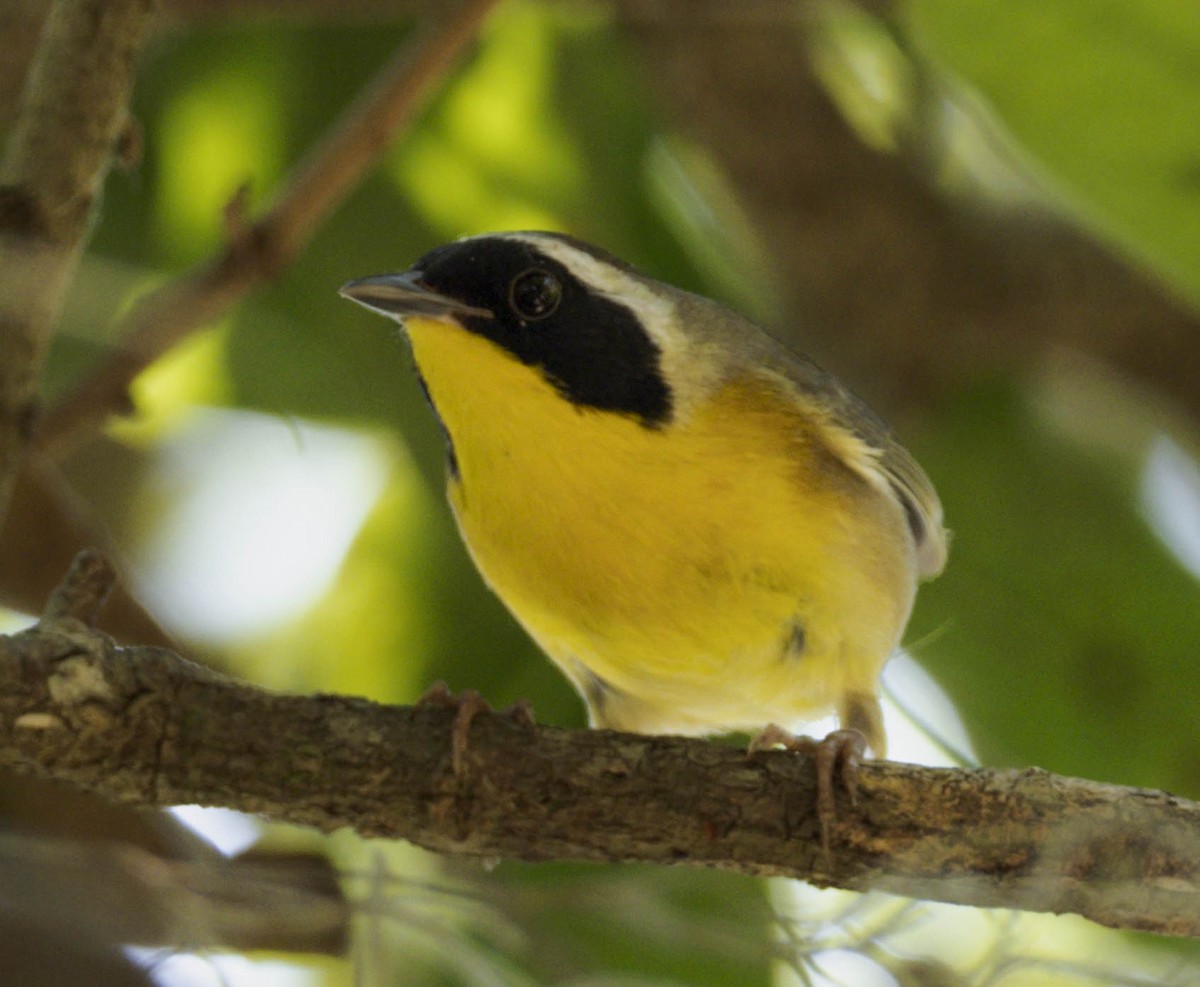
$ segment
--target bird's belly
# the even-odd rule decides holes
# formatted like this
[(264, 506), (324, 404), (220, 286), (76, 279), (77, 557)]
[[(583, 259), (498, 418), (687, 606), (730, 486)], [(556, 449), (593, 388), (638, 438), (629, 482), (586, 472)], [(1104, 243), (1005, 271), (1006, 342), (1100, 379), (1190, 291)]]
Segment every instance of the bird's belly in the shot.
[(527, 470), (522, 490), (466, 484), (450, 492), (463, 536), (485, 580), (585, 697), (595, 724), (649, 732), (711, 733), (822, 716), (848, 691), (874, 692), (876, 678), (906, 622), (915, 587), (910, 553), (895, 506), (870, 489), (797, 490), (778, 471), (758, 476), (733, 469), (716, 478), (704, 462), (659, 463), (660, 475), (626, 472), (619, 486), (579, 469), (541, 477)]

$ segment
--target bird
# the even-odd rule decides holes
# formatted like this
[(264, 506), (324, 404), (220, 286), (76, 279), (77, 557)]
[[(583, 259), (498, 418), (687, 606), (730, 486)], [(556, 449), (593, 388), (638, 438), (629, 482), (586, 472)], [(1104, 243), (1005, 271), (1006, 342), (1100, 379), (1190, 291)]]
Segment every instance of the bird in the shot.
[(823, 837), (834, 814), (832, 774), (840, 764), (853, 797), (859, 756), (886, 757), (878, 678), (907, 625), (919, 580), (935, 577), (945, 565), (948, 537), (934, 484), (881, 418), (834, 376), (780, 343), (760, 326), (715, 301), (651, 278), (606, 251), (563, 233), (519, 230), (471, 236), (436, 247), (403, 271), (358, 278), (340, 288), (342, 296), (402, 324), (422, 387), (447, 439), (447, 496), (464, 542), (483, 579), (582, 696), (591, 726), (649, 734), (758, 734), (755, 746), (789, 745), (790, 727), (835, 712), (841, 728), (819, 743), (796, 737), (796, 747), (816, 750)]

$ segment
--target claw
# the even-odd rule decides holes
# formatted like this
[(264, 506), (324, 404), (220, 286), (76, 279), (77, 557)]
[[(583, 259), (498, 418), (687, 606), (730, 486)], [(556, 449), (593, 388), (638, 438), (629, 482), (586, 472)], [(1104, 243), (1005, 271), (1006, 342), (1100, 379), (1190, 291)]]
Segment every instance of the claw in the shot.
[[(490, 705), (476, 690), (468, 689), (457, 695), (453, 694), (444, 681), (439, 680), (429, 687), (417, 701), (416, 706), (438, 706), (455, 710), (455, 715), (451, 729), (451, 764), (454, 775), (461, 780), (466, 775), (470, 727), (475, 716), (481, 713), (494, 711)], [(536, 724), (530, 703), (526, 700), (520, 700), (503, 712), (515, 722), (524, 726), (532, 727)]]
[(864, 735), (857, 729), (844, 729), (833, 731), (821, 740), (795, 735), (772, 722), (750, 744), (749, 751), (753, 753), (781, 746), (788, 750), (814, 756), (816, 775), (816, 811), (821, 837), (821, 843), (827, 870), (832, 868), (831, 832), (838, 820), (834, 776), (840, 765), (840, 781), (854, 807), (858, 805), (858, 770), (861, 759), (865, 756), (866, 742)]
[(472, 721), (481, 712), (491, 711), (491, 706), (474, 690), (465, 690), (459, 695), (453, 694), (444, 681), (439, 680), (429, 687), (417, 702), (417, 706), (439, 706), (455, 710), (455, 715), (451, 729), (451, 764), (454, 775), (459, 779), (466, 775), (466, 760), (469, 743), (469, 733)]

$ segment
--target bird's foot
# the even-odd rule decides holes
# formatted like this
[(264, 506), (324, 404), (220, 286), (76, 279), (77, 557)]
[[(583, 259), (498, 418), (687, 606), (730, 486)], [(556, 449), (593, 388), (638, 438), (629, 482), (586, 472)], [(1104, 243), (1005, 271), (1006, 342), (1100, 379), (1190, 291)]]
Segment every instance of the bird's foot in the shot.
[(831, 732), (820, 741), (807, 736), (798, 736), (772, 722), (753, 740), (749, 748), (750, 753), (780, 748), (813, 756), (816, 770), (816, 809), (826, 867), (832, 866), (831, 833), (838, 820), (835, 790), (835, 772), (839, 776), (842, 787), (846, 790), (851, 806), (857, 806), (858, 794), (858, 769), (867, 747), (864, 734), (857, 729), (842, 729)]
[[(454, 775), (461, 780), (466, 774), (470, 727), (475, 717), (480, 713), (493, 712), (493, 708), (476, 690), (468, 689), (457, 695), (452, 693), (444, 681), (439, 680), (427, 689), (417, 701), (416, 706), (437, 706), (453, 709), (455, 714), (451, 729), (451, 764)], [(530, 703), (526, 700), (521, 700), (502, 712), (520, 725), (531, 727), (536, 723)]]

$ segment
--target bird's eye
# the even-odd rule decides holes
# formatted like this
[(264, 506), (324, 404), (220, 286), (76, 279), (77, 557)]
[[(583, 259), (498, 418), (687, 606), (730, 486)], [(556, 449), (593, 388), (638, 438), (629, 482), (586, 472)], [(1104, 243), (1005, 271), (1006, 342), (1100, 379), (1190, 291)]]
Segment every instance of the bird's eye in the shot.
[(550, 272), (540, 268), (531, 268), (516, 276), (511, 284), (509, 292), (509, 301), (512, 308), (522, 319), (531, 320), (543, 319), (553, 314), (558, 308), (562, 298), (562, 286), (558, 279)]

